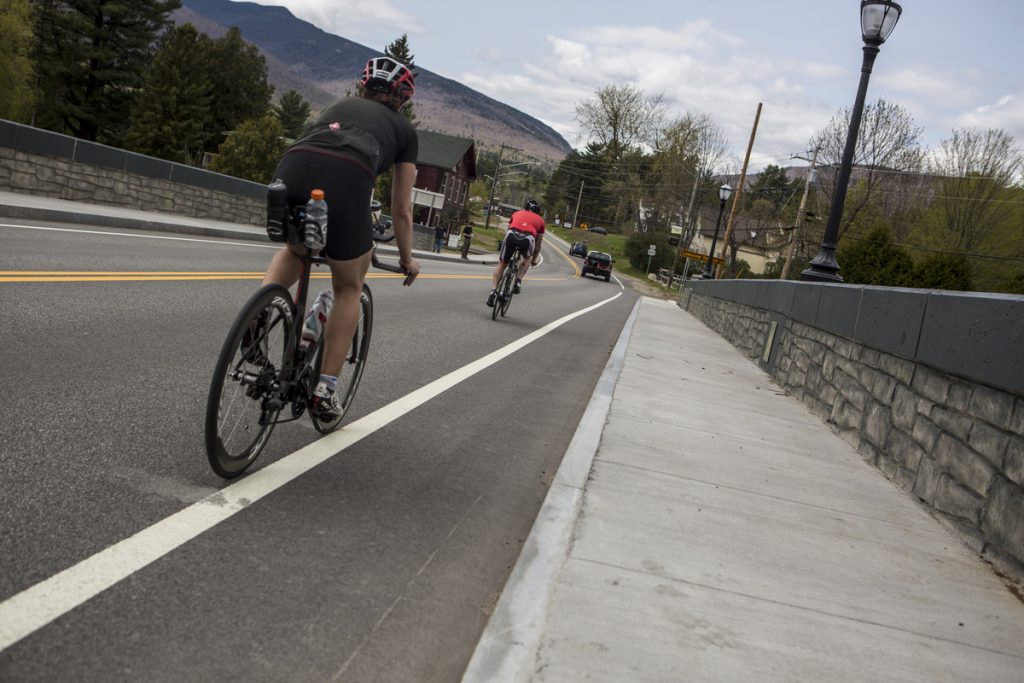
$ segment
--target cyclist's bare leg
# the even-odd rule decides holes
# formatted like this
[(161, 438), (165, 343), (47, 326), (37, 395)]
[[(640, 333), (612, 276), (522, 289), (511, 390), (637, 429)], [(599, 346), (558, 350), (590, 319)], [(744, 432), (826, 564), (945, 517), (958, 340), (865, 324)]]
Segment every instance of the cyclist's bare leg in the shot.
[(345, 360), (360, 314), (360, 299), (363, 283), (371, 261), (372, 250), (359, 257), (349, 260), (340, 260), (328, 259), (332, 274), (332, 282), (335, 301), (325, 327), (324, 348), (321, 370), (323, 374), (337, 376)]
[(301, 272), (301, 263), (300, 256), (305, 253), (306, 247), (302, 245), (294, 245), (290, 244), (285, 248), (280, 249), (273, 257), (263, 280), (262, 284), (280, 284), (289, 288), (297, 281)]
[(506, 265), (507, 265), (507, 262), (499, 260), (499, 262), (494, 271), (492, 277), (492, 288), (497, 290), (498, 283)]
[(530, 257), (529, 255), (522, 259), (519, 267), (518, 276), (519, 280), (522, 281), (530, 267), (531, 263)]

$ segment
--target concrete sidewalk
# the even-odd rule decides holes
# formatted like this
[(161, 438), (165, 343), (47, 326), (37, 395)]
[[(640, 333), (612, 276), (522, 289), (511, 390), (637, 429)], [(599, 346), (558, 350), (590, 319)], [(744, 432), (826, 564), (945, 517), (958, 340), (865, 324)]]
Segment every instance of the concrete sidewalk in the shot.
[(1024, 605), (979, 557), (790, 396), (781, 393), (760, 369), (675, 304), (643, 297), (628, 322), (467, 671), (463, 681), (1024, 681)]

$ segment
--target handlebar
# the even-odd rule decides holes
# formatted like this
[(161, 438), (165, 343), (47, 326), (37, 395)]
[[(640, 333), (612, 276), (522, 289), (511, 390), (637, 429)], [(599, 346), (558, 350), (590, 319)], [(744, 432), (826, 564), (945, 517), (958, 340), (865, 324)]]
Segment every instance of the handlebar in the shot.
[(399, 274), (407, 274), (405, 269), (400, 265), (395, 265), (383, 262), (379, 260), (375, 251), (371, 254), (371, 263), (374, 268)]

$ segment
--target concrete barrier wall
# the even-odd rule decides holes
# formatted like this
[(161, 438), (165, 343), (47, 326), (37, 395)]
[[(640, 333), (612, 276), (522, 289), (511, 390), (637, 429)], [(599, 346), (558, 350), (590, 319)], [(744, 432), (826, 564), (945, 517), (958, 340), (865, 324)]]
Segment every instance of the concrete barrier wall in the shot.
[(916, 496), (999, 570), (1024, 582), (1024, 358), (1024, 297), (1018, 296), (774, 281), (690, 281), (681, 293), (680, 304), (760, 365), (788, 392), (801, 400), (898, 486)]
[(186, 165), (166, 161), (7, 121), (0, 119), (0, 189), (15, 192), (79, 201), (261, 226), (265, 220), (265, 186)]

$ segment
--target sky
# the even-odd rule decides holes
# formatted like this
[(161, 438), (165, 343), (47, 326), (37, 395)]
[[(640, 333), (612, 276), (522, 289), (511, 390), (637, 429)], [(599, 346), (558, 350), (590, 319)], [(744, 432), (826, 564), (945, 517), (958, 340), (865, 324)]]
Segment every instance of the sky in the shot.
[[(738, 165), (745, 153), (758, 103), (764, 104), (751, 157), (752, 172), (768, 164), (802, 165), (793, 155), (807, 155), (808, 140), (855, 99), (863, 53), (859, 21), (859, 0), (734, 0), (727, 2), (680, 0), (631, 0), (627, 2), (572, 0), (518, 0), (503, 2), (452, 0), (258, 0), (262, 4), (284, 5), (299, 17), (324, 30), (378, 49), (405, 33), (418, 66), (453, 79), (546, 122), (579, 149), (588, 143), (576, 124), (575, 106), (607, 85), (632, 85), (651, 95), (663, 94), (669, 116), (706, 113), (728, 134), (733, 164)], [(957, 127), (1004, 128), (1024, 147), (1024, 3), (1020, 0), (903, 0), (901, 18), (875, 61), (867, 93), (868, 103), (882, 98), (902, 105), (923, 129), (922, 142), (933, 149)]]

